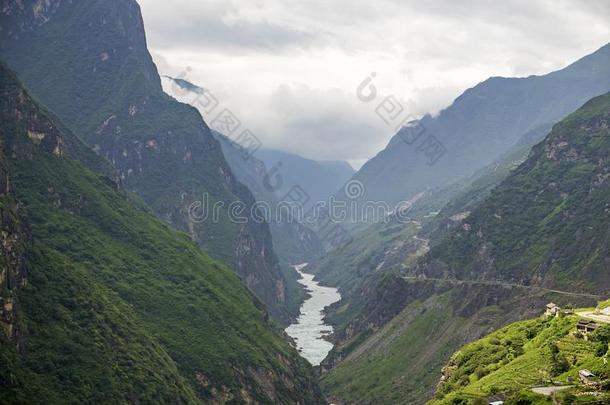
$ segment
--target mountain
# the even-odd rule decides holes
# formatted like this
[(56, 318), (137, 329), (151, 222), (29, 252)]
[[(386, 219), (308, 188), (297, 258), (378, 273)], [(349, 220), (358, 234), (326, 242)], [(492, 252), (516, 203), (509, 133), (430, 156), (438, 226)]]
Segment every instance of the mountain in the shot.
[[(404, 127), (394, 136), (385, 149), (363, 166), (352, 178), (363, 183), (365, 191), (360, 201), (385, 201), (393, 205), (426, 190), (448, 185), (472, 175), (475, 171), (491, 164), (511, 148), (523, 142), (534, 143), (541, 140), (553, 124), (593, 97), (610, 91), (610, 43), (592, 54), (583, 58), (561, 70), (544, 75), (521, 78), (493, 77), (466, 91), (436, 117), (428, 115)], [(340, 192), (337, 198), (346, 198)]]
[[(392, 403), (408, 400), (419, 404), (431, 396), (440, 369), (450, 352), (441, 348), (465, 344), (480, 333), (486, 333), (524, 314), (535, 315), (547, 301), (563, 302), (564, 296), (554, 296), (547, 290), (529, 290), (528, 300), (523, 299), (523, 290), (500, 286), (457, 285), (450, 280), (446, 283), (422, 280), (405, 280), (401, 276), (446, 235), (459, 225), (461, 220), (526, 158), (528, 151), (518, 147), (515, 151), (466, 180), (450, 186), (427, 192), (414, 202), (408, 213), (410, 218), (406, 221), (390, 216), (388, 222), (373, 224), (353, 237), (353, 241), (331, 252), (316, 265), (316, 278), (323, 283), (339, 287), (343, 299), (327, 311), (327, 319), (334, 327), (335, 346), (322, 366), (327, 370), (322, 384), (330, 394), (348, 402), (369, 403), (381, 400)], [(493, 310), (480, 303), (493, 303), (501, 308)], [(432, 343), (434, 349), (428, 349), (429, 336), (438, 336)], [(443, 208), (445, 200), (451, 201)], [(424, 366), (413, 367), (413, 363)]]
[(49, 112), (36, 103), (4, 66), (0, 65), (0, 260), (1, 267), (0, 296), (2, 311), (0, 338), (0, 403), (228, 403), (324, 403), (311, 369), (268, 320), (263, 306), (228, 267), (208, 257), (187, 235), (165, 226), (137, 197), (121, 189), (111, 178), (90, 171), (78, 161), (84, 157), (97, 158)]
[[(323, 252), (343, 243), (347, 236), (339, 226), (327, 227), (323, 215), (315, 214), (314, 205), (318, 202), (327, 203), (334, 192), (341, 188), (354, 172), (353, 168), (345, 161), (314, 161), (289, 153), (267, 149), (260, 149), (261, 143), (257, 140), (248, 145), (252, 141), (234, 134), (230, 138), (217, 131), (213, 131), (222, 146), (223, 152), (236, 177), (252, 191), (256, 200), (266, 206), (271, 213), (269, 221), (276, 251), (282, 262), (293, 263), (309, 262), (322, 256)], [(216, 98), (208, 90), (181, 78), (163, 76), (162, 85), (166, 92), (181, 101), (200, 108), (205, 112), (207, 103)], [(288, 203), (292, 203), (295, 196), (305, 207), (303, 214), (291, 215), (294, 220), (301, 215), (301, 220), (292, 221), (280, 218)], [(287, 276), (290, 280), (294, 275), (292, 271)], [(307, 217), (310, 213), (314, 213), (311, 217)]]
[(535, 146), (525, 160), (483, 198), (461, 196), (462, 201), (449, 210), (462, 206), (469, 208), (453, 219), (454, 224), (435, 241), (430, 241), (429, 251), (418, 259), (408, 256), (405, 262), (369, 277), (353, 295), (355, 304), (360, 306), (351, 318), (343, 319), (346, 307), (335, 308), (334, 318), (344, 323), (337, 336), (337, 344), (327, 362), (322, 384), (331, 396), (353, 403), (372, 403), (376, 401), (421, 403), (431, 398), (440, 368), (459, 347), (512, 322), (533, 316), (541, 312), (546, 302), (591, 306), (593, 300), (610, 295), (610, 254), (608, 250), (610, 201), (610, 93), (591, 100), (556, 125), (543, 141)]
[[(135, 192), (152, 208), (156, 215), (178, 230), (184, 231), (211, 255), (231, 265), (244, 281), (267, 306), (273, 317), (286, 324), (295, 313), (288, 309), (289, 291), (296, 290), (296, 282), (285, 279), (274, 252), (268, 224), (252, 220), (254, 198), (232, 173), (222, 154), (221, 148), (195, 108), (179, 103), (163, 92), (157, 70), (147, 49), (143, 22), (138, 4), (133, 0), (89, 0), (76, 2), (27, 0), (6, 3), (0, 12), (0, 54), (18, 74), (32, 94), (52, 110), (73, 132), (114, 165), (123, 187)], [(244, 223), (231, 219), (228, 212), (230, 203), (241, 203), (249, 220)], [(217, 216), (206, 215), (215, 204), (222, 205)]]
[(346, 181), (354, 175), (356, 171), (354, 169), (348, 162), (344, 161), (326, 161), (316, 161), (318, 164), (333, 173), (337, 180), (334, 180), (342, 187)]
[[(546, 303), (560, 301), (563, 305), (569, 302), (565, 297), (541, 290), (530, 290), (504, 287), (497, 285), (490, 286), (431, 282), (409, 282), (400, 278), (388, 279), (371, 295), (377, 299), (379, 313), (383, 316), (383, 310), (394, 306), (402, 300), (402, 308), (397, 315), (380, 325), (372, 323), (367, 331), (360, 333), (347, 343), (338, 347), (335, 354), (341, 360), (331, 369), (322, 375), (322, 388), (331, 401), (353, 404), (375, 404), (379, 403), (396, 404), (423, 404), (434, 397), (436, 387), (441, 375), (441, 370), (455, 351), (464, 345), (489, 333), (507, 324), (524, 318), (533, 317), (542, 312)], [(579, 304), (590, 305), (593, 301), (581, 300)]]
[(274, 209), (278, 207), (279, 201), (276, 196), (264, 183), (267, 171), (265, 164), (252, 155), (244, 160), (244, 153), (242, 148), (220, 133), (213, 131), (214, 135), (221, 145), (225, 158), (230, 166), (232, 171), (240, 182), (248, 187), (258, 203), (263, 203), (270, 208), (268, 221), (272, 235), (274, 251), (277, 253), (284, 276), (287, 281), (287, 300), (286, 305), (291, 313), (298, 313), (300, 305), (305, 298), (305, 292), (297, 285), (298, 275), (290, 265), (308, 262), (324, 255), (324, 248), (317, 236), (313, 231), (297, 221), (285, 220), (276, 217)]
[(286, 264), (304, 263), (320, 257), (325, 253), (321, 242), (313, 231), (297, 221), (283, 220), (274, 215), (274, 208), (278, 207), (279, 199), (271, 188), (265, 186), (266, 177), (268, 173), (267, 166), (254, 155), (244, 159), (243, 149), (238, 146), (228, 138), (213, 130), (214, 135), (221, 145), (224, 156), (238, 180), (250, 190), (257, 202), (262, 202), (272, 209), (268, 219), (273, 239), (273, 246), (281, 263)]

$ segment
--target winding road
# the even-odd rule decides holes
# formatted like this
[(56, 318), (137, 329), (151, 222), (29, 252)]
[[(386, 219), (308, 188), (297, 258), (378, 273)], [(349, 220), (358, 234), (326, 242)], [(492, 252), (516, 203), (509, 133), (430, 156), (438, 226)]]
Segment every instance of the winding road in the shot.
[(440, 278), (434, 278), (411, 276), (403, 276), (402, 279), (413, 281), (430, 281), (451, 283), (457, 285), (465, 284), (474, 285), (479, 285), (500, 286), (512, 288), (522, 288), (559, 294), (568, 296), (581, 297), (596, 299), (602, 299), (606, 298), (605, 296), (587, 293), (583, 293), (564, 291), (535, 286), (530, 286), (519, 284), (499, 281), (477, 280), (464, 280)]

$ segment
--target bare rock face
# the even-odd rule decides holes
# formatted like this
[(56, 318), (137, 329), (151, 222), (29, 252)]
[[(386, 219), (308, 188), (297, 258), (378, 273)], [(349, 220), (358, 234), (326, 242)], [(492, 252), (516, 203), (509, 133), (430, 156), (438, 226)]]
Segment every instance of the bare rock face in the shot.
[(28, 236), (21, 223), (14, 200), (3, 192), (0, 195), (0, 319), (0, 325), (3, 333), (0, 334), (0, 341), (6, 340), (20, 347), (22, 346), (21, 331), (16, 323), (18, 318), (18, 301), (16, 297), (17, 290), (27, 285), (27, 260), (25, 246), (28, 241)]
[(3, 332), (0, 340), (7, 339), (12, 342), (16, 336), (16, 330), (14, 326), (16, 306), (16, 302), (14, 297), (16, 289), (25, 284), (26, 280), (24, 253), (20, 246), (21, 232), (15, 216), (16, 212), (14, 201), (9, 195), (10, 179), (4, 163), (4, 158), (0, 154), (0, 274), (0, 309), (1, 313), (0, 322)]
[[(7, 141), (2, 141), (0, 145), (0, 296), (0, 342), (7, 341), (21, 349), (23, 343), (21, 331), (17, 324), (19, 304), (16, 296), (17, 290), (27, 285), (27, 265), (26, 246), (29, 242), (29, 234), (19, 212), (19, 207), (13, 196), (10, 174), (4, 148), (7, 147)], [(24, 98), (21, 89), (13, 89), (2, 93), (1, 98), (16, 100), (9, 112), (13, 117), (22, 119), (31, 114), (22, 109)], [(21, 150), (15, 149), (8, 151), (12, 153), (27, 153), (28, 148), (54, 141), (50, 137), (45, 141), (46, 136), (38, 132), (33, 132), (42, 136), (32, 139), (32, 145), (25, 145)], [(3, 128), (0, 132), (0, 141), (5, 140), (8, 136)], [(0, 121), (8, 122), (8, 117), (1, 116)], [(4, 109), (2, 116), (7, 114)], [(56, 142), (55, 147), (59, 146)]]

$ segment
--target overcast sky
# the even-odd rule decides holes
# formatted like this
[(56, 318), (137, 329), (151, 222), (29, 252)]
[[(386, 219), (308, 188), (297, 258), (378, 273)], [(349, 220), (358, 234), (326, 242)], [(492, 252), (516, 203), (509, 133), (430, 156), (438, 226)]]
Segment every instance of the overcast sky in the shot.
[[(385, 96), (394, 95), (412, 116), (437, 112), (448, 105), (462, 92), (491, 76), (527, 76), (559, 69), (610, 42), (610, 1), (519, 0), (458, 2), (449, 0), (419, 2), (394, 0), (175, 0), (171, 1), (139, 0), (143, 11), (149, 46), (161, 74), (177, 76), (189, 69), (184, 78), (211, 91), (224, 107), (230, 108), (246, 127), (256, 134), (267, 148), (279, 149), (322, 160), (346, 160), (358, 167), (385, 147), (393, 132), (375, 113), (375, 107)], [(372, 83), (380, 93), (373, 102), (365, 103), (356, 96), (356, 87), (373, 72), (375, 77)]]

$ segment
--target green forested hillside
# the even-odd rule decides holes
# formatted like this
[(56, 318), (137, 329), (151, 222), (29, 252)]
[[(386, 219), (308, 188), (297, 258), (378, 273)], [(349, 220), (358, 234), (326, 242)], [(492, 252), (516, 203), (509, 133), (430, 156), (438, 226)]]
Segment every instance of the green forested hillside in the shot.
[(428, 274), (470, 279), (498, 279), (556, 287), (560, 289), (607, 292), (610, 287), (609, 267), (610, 209), (610, 132), (608, 124), (610, 117), (610, 93), (591, 100), (580, 109), (556, 125), (544, 141), (534, 147), (528, 159), (517, 169), (480, 204), (445, 241), (433, 247), (420, 269)]
[(69, 132), (60, 131), (61, 126), (20, 87), (13, 74), (2, 66), (0, 70), (0, 167), (3, 174), (0, 201), (2, 239), (0, 262), (3, 266), (0, 296), (3, 305), (2, 332), (0, 339), (0, 403), (198, 403), (202, 402), (323, 403), (310, 367), (268, 322), (263, 306), (227, 267), (209, 258), (187, 235), (172, 230), (154, 217), (135, 197), (120, 191), (112, 180), (90, 171), (72, 157), (78, 154), (78, 140)]
[[(290, 221), (278, 219), (272, 214), (269, 219), (269, 224), (273, 239), (273, 245), (280, 261), (284, 265), (308, 262), (322, 256), (324, 252), (322, 243), (312, 230), (297, 221)], [(245, 159), (242, 150), (233, 143), (230, 139), (219, 133), (213, 133), (221, 145), (224, 156), (238, 180), (248, 187), (257, 201), (263, 202), (273, 209), (270, 211), (274, 213), (279, 201), (277, 194), (264, 185), (265, 177), (269, 168), (258, 158), (258, 154)]]
[(597, 381), (601, 382), (610, 377), (610, 368), (604, 361), (610, 336), (610, 326), (602, 325), (586, 339), (576, 331), (577, 315), (559, 318), (549, 318), (545, 317), (513, 323), (475, 342), (466, 345), (453, 355), (443, 370), (443, 378), (437, 389), (436, 398), (429, 404), (464, 404), (475, 403), (476, 399), (498, 398), (509, 399), (508, 402), (522, 404), (553, 403), (549, 398), (525, 393), (532, 387), (572, 386), (562, 391), (556, 399), (560, 404), (581, 403), (610, 400), (610, 395), (597, 388), (585, 387), (579, 380), (578, 371), (585, 369), (595, 374)]
[[(341, 360), (322, 377), (322, 387), (330, 397), (352, 404), (402, 403), (421, 404), (432, 398), (443, 366), (454, 351), (465, 344), (497, 329), (505, 324), (540, 313), (549, 301), (566, 302), (566, 297), (544, 291), (495, 286), (442, 283), (430, 281), (408, 281), (396, 279), (380, 286), (374, 293), (382, 296), (372, 314), (371, 324), (334, 349), (333, 360)], [(379, 325), (372, 323), (378, 318), (383, 319), (383, 311), (402, 305), (400, 313)], [(591, 301), (572, 297), (572, 299), (587, 304)], [(385, 296), (380, 292), (385, 287)]]

